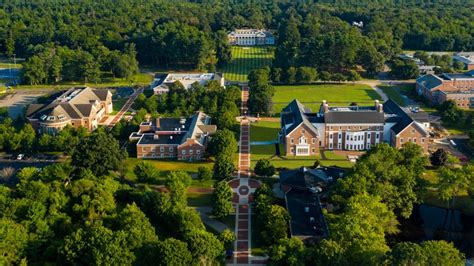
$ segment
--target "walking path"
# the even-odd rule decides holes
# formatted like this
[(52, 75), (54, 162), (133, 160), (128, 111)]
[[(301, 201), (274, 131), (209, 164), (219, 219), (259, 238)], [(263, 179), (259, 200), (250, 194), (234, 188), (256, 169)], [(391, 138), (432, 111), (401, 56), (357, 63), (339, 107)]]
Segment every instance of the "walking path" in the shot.
[(221, 233), (225, 230), (227, 229), (234, 230), (232, 229), (231, 229), (225, 224), (217, 220), (210, 217), (209, 215), (212, 211), (212, 208), (208, 207), (195, 207), (194, 209), (199, 212), (202, 221), (207, 225), (215, 230), (219, 233)]
[(235, 227), (236, 239), (234, 249), (233, 265), (249, 265), (264, 264), (265, 262), (260, 259), (256, 260), (251, 255), (251, 217), (252, 213), (251, 209), (251, 205), (253, 201), (253, 194), (256, 188), (258, 188), (260, 184), (257, 180), (251, 179), (250, 164), (250, 123), (246, 116), (247, 114), (248, 87), (245, 84), (242, 88), (242, 93), (241, 114), (243, 118), (240, 123), (241, 130), (240, 134), (239, 161), (237, 178), (230, 181), (229, 183), (233, 190), (234, 194), (233, 200), (236, 211), (236, 222)]
[(135, 100), (138, 96), (140, 94), (143, 92), (143, 88), (139, 88), (141, 89), (136, 90), (134, 94), (130, 96), (130, 97), (122, 107), (120, 111), (119, 111), (108, 125), (109, 128), (113, 128), (117, 122), (118, 123), (121, 120), (124, 115), (129, 109)]

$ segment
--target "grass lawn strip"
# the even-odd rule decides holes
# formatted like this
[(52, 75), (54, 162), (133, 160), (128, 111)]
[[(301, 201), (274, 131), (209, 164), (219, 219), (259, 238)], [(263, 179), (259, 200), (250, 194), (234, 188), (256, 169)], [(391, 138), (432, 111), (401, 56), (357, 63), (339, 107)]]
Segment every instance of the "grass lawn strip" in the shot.
[(275, 86), (275, 94), (273, 98), (274, 106), (274, 112), (278, 114), (281, 110), (285, 106), (294, 99), (297, 99), (306, 106), (311, 108), (313, 112), (318, 110), (321, 102), (326, 99), (330, 106), (346, 106), (354, 102), (358, 103), (360, 105), (372, 105), (374, 100), (376, 99), (380, 100), (381, 98), (370, 86), (362, 84), (314, 84), (310, 85), (289, 85)]
[(252, 69), (259, 68), (265, 66), (270, 65), (273, 57), (272, 52), (268, 48), (264, 47), (246, 47), (232, 46), (232, 61), (225, 66), (220, 71), (224, 73), (224, 77), (229, 81), (247, 81), (247, 76)]

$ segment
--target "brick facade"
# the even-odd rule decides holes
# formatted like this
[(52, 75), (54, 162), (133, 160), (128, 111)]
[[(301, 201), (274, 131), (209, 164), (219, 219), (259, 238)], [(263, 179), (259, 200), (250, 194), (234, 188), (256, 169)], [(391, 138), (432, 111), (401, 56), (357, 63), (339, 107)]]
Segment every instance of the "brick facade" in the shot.
[(285, 150), (287, 155), (296, 155), (296, 153), (307, 153), (307, 155), (316, 155), (319, 151), (319, 146), (320, 140), (316, 133), (306, 125), (302, 124), (286, 136), (285, 140), (286, 146)]

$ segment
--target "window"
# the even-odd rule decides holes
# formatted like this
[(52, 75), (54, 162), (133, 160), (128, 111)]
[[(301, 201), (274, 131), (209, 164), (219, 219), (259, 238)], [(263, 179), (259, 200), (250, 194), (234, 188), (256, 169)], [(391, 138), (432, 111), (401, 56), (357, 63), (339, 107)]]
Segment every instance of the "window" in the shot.
[(346, 140), (349, 140), (349, 135), (346, 135)]
[(333, 143), (329, 143), (329, 149), (332, 149), (333, 147)]
[(332, 133), (331, 132), (329, 135), (329, 139), (331, 139), (332, 141), (333, 137)]
[(367, 139), (370, 140), (372, 134), (371, 133), (370, 131), (367, 135)]
[(416, 138), (413, 138), (413, 142), (416, 143), (417, 142)]
[(290, 149), (291, 154), (292, 153), (294, 153), (294, 148), (292, 146)]
[(201, 150), (196, 150), (196, 154), (200, 154), (201, 152)]
[(302, 130), (302, 134), (305, 134), (306, 132), (303, 128)]
[(337, 148), (340, 149), (341, 149), (342, 144), (340, 143), (339, 142)]
[(404, 139), (402, 138), (400, 138), (400, 143), (403, 143)]
[(312, 144), (316, 144), (316, 138), (312, 138)]
[(182, 154), (185, 155), (186, 154), (186, 150), (182, 150)]
[(173, 147), (169, 147), (169, 152), (173, 152), (174, 150), (174, 148)]
[(307, 144), (307, 141), (305, 137), (303, 135), (300, 139), (299, 137), (299, 144)]
[(423, 138), (421, 138), (421, 143), (424, 143), (425, 139)]
[(189, 150), (189, 154), (193, 154), (193, 150)]
[(152, 149), (151, 147), (151, 152), (156, 152), (156, 148), (154, 146)]
[(342, 133), (338, 133), (338, 139), (341, 139), (342, 137)]
[(334, 127), (330, 126), (329, 129), (332, 130), (333, 128)]
[(294, 139), (292, 137), (290, 140), (291, 145), (292, 144), (294, 144)]
[(312, 152), (314, 155), (315, 152), (315, 148), (312, 148)]
[(376, 133), (376, 139), (379, 139), (379, 133)]
[[(164, 147), (160, 147), (160, 152), (164, 152)], [(152, 151), (153, 151), (153, 150), (152, 149)]]
[(411, 138), (408, 138), (408, 142), (411, 142), (412, 141)]

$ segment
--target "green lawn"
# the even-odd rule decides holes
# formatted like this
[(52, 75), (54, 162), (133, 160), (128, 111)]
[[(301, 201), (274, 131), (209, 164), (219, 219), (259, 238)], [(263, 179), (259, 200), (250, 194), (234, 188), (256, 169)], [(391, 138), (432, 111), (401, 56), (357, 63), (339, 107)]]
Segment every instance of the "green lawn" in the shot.
[[(193, 172), (197, 172), (197, 170), (200, 166), (204, 166), (208, 167), (212, 169), (214, 163), (211, 161), (193, 162), (181, 161), (170, 159), (147, 159), (146, 161), (151, 163), (160, 171), (180, 171)], [(127, 170), (125, 175), (131, 180), (135, 180), (135, 174), (133, 173), (133, 169), (138, 162), (143, 159), (131, 158), (127, 158), (124, 162)]]
[(360, 105), (372, 105), (375, 99), (381, 99), (380, 97), (370, 86), (361, 84), (316, 84), (312, 85), (291, 85), (275, 86), (275, 94), (273, 98), (274, 105), (273, 110), (277, 115), (292, 99), (297, 99), (305, 105), (314, 111), (318, 110), (322, 101), (327, 100), (330, 106), (346, 106), (354, 102), (358, 103)]
[(124, 105), (128, 99), (129, 98), (117, 98), (112, 101), (113, 103), (113, 113), (112, 111), (111, 115), (114, 115), (118, 113)]
[[(251, 145), (251, 166), (254, 167), (256, 162), (260, 159), (270, 159), (274, 166), (278, 168), (296, 168), (304, 166), (313, 166), (316, 159), (320, 159), (322, 166), (332, 166), (334, 165), (345, 168), (350, 168), (353, 164), (348, 161), (344, 156), (337, 155), (330, 151), (325, 151), (326, 160), (321, 159), (321, 155), (305, 156), (299, 156), (297, 157), (281, 155), (283, 156), (276, 156), (275, 145)], [(250, 141), (271, 141), (277, 139), (280, 126), (280, 122), (259, 121), (261, 122), (252, 123), (250, 130)], [(282, 145), (279, 144), (280, 151), (284, 153)]]
[(273, 58), (273, 49), (265, 47), (246, 47), (232, 46), (232, 60), (227, 65), (223, 67), (220, 71), (224, 73), (225, 79), (229, 81), (247, 81), (247, 77), (250, 71), (253, 69), (259, 68), (270, 65)]
[(193, 207), (207, 207), (212, 206), (212, 193), (200, 193), (192, 192), (188, 192), (186, 193), (187, 197), (188, 206)]
[(278, 122), (277, 122), (260, 121), (256, 123), (252, 123), (250, 127), (250, 141), (270, 141), (278, 139), (278, 133), (280, 130), (280, 123)]
[(414, 91), (414, 86), (412, 85), (378, 85), (378, 86), (385, 94), (399, 105), (402, 106), (406, 106), (406, 100), (404, 100), (408, 97), (413, 97)]
[(153, 76), (146, 73), (139, 73), (130, 78), (131, 79), (120, 78), (104, 77), (100, 82), (96, 83), (67, 82), (65, 82), (58, 84), (50, 85), (46, 84), (40, 85), (20, 85), (13, 87), (16, 89), (41, 89), (45, 88), (60, 89), (70, 88), (72, 86), (89, 86), (95, 88), (120, 87), (139, 85), (140, 86), (147, 86), (152, 82)]

